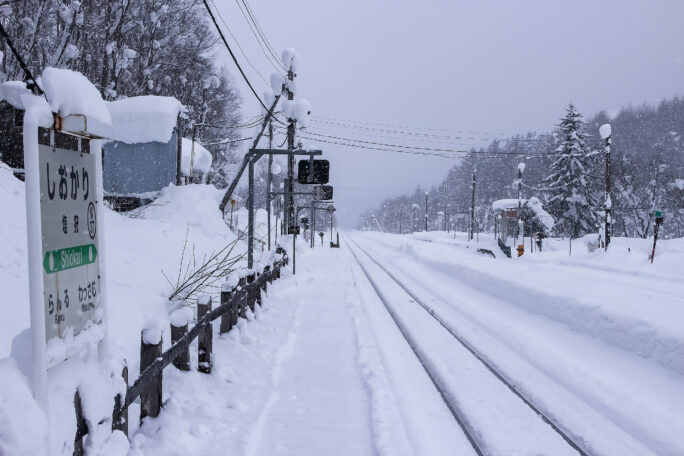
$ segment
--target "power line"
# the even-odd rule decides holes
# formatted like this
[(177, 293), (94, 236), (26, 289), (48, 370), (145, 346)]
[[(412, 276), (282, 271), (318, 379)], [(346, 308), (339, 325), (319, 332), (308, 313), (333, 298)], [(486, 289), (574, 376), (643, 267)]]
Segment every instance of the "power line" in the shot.
[[(418, 146), (410, 146), (369, 141), (322, 134), (306, 130), (305, 134), (342, 141), (358, 143), (386, 147), (394, 149), (403, 149), (416, 151), (418, 150), (443, 154), (447, 153), (470, 154), (474, 153), (481, 155), (489, 154), (490, 155), (504, 155), (527, 156), (533, 156), (538, 154), (522, 152), (507, 152), (503, 151), (491, 152), (482, 152), (452, 149), (448, 149)], [(543, 155), (550, 155), (548, 154), (540, 154)], [(316, 140), (318, 139), (310, 138)]]
[[(250, 20), (247, 16), (243, 10), (242, 6), (240, 4), (239, 0), (235, 0), (238, 7), (243, 17), (247, 23), (259, 46), (262, 52), (266, 57), (268, 61), (273, 67), (276, 71), (282, 74), (281, 69), (276, 66), (273, 62), (271, 57), (269, 55), (265, 50), (260, 39), (259, 38)], [(278, 60), (275, 61), (278, 62)]]
[(247, 10), (262, 38), (266, 46), (270, 53), (274, 58), (278, 65), (285, 71), (288, 70), (283, 66), (277, 53), (266, 36), (264, 32), (256, 18), (256, 16), (252, 10), (251, 6), (247, 0), (242, 0)]
[(399, 130), (393, 130), (382, 128), (365, 127), (361, 126), (311, 119), (312, 122), (329, 125), (358, 130), (373, 131), (398, 135), (418, 136), (419, 137), (469, 141), (490, 141), (499, 140), (504, 141), (537, 142), (543, 141), (543, 139), (527, 138), (521, 138), (507, 139), (496, 137), (475, 137), (443, 135)]
[(499, 136), (512, 136), (516, 133), (492, 132), (479, 132), (471, 130), (451, 130), (434, 128), (399, 125), (386, 123), (357, 120), (341, 119), (340, 118), (321, 116), (320, 115), (311, 117), (331, 121), (351, 123), (356, 123), (366, 125), (373, 125), (403, 129), (408, 130), (422, 130), (452, 133), (481, 134)]
[(218, 32), (230, 54), (234, 62), (238, 68), (242, 76), (254, 95), (267, 113), (269, 109), (257, 94), (255, 90), (247, 77), (241, 67), (228, 43), (215, 18), (207, 2), (207, 0), (203, 0), (203, 4), (204, 4)]
[(241, 53), (250, 66), (264, 82), (266, 85), (270, 87), (270, 83), (264, 77), (256, 68), (251, 61), (247, 56), (239, 42), (226, 22), (223, 18), (218, 8), (213, 0), (210, 0), (215, 9), (218, 16), (221, 21), (228, 31), (231, 36), (234, 40), (238, 47)]
[(305, 139), (313, 141), (326, 143), (340, 145), (342, 146), (381, 151), (395, 153), (418, 155), (434, 156), (449, 159), (457, 159), (461, 157), (459, 157), (436, 153), (417, 151), (399, 150), (395, 150), (362, 145), (350, 143), (345, 143), (323, 139), (308, 137), (305, 135), (300, 134), (299, 137)]
[(24, 62), (19, 53), (16, 49), (11, 39), (5, 30), (0, 22), (0, 33), (5, 39), (10, 50), (13, 54), (17, 60), (21, 68), (25, 74), (25, 78), (31, 82), (27, 86), (33, 93), (39, 95), (43, 95), (48, 102), (47, 96), (38, 84), (31, 72)]

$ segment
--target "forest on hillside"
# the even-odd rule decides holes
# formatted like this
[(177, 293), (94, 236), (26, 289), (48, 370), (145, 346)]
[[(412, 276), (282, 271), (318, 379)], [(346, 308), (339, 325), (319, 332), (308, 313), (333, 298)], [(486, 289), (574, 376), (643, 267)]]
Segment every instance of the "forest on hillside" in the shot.
[[(599, 133), (599, 128), (609, 122), (612, 128), (612, 151), (611, 155), (613, 235), (645, 238), (653, 234), (654, 210), (664, 211), (665, 219), (661, 232), (666, 237), (684, 237), (684, 100), (677, 97), (654, 106), (626, 107), (612, 118), (602, 111), (586, 121), (579, 119), (577, 131), (582, 144), (577, 155), (584, 165), (580, 176), (574, 176), (587, 190), (588, 216), (594, 222), (572, 234), (557, 223), (555, 235), (575, 237), (598, 231), (602, 221), (605, 187), (605, 163), (604, 142)], [(525, 163), (522, 178), (522, 198), (539, 197), (556, 221), (564, 216), (563, 209), (549, 205), (555, 194), (569, 188), (568, 182), (554, 186), (551, 181), (554, 165), (562, 153), (563, 136), (560, 129), (564, 119), (559, 120), (557, 130), (541, 134), (530, 133), (494, 141), (486, 147), (471, 150), (459, 163), (452, 167), (443, 181), (430, 188), (416, 188), (414, 193), (386, 199), (376, 209), (367, 211), (361, 218), (359, 228), (399, 233), (424, 230), (425, 196), (427, 191), (428, 230), (444, 230), (447, 219), (451, 229), (468, 230), (473, 172), (476, 176), (475, 207), (475, 229), (482, 233), (492, 231), (494, 220), (492, 204), (495, 200), (517, 197), (518, 164)]]

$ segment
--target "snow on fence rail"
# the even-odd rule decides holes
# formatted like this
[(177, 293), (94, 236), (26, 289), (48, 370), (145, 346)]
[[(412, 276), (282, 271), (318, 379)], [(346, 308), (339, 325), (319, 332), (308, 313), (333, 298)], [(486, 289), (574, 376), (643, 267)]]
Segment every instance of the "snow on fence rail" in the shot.
[[(171, 347), (162, 353), (161, 329), (154, 330), (142, 329), (141, 341), (140, 375), (127, 389), (124, 397), (120, 394), (115, 397), (112, 419), (112, 431), (119, 430), (128, 435), (128, 407), (140, 396), (140, 420), (147, 416), (157, 417), (161, 409), (162, 399), (162, 370), (172, 363), (180, 370), (190, 371), (190, 345), (197, 337), (198, 341), (198, 372), (211, 374), (212, 337), (212, 322), (220, 317), (220, 334), (227, 333), (237, 324), (239, 318), (246, 318), (247, 305), (253, 312), (256, 304), (262, 305), (261, 293), (266, 292), (268, 284), (280, 277), (280, 269), (289, 263), (285, 250), (278, 246), (276, 252), (282, 256), (271, 265), (265, 267), (262, 274), (254, 272), (240, 279), (236, 285), (225, 283), (222, 288), (220, 306), (212, 310), (212, 297), (200, 298), (197, 305), (197, 323), (188, 331), (189, 315), (179, 315), (171, 318)], [(80, 395), (76, 390), (74, 401), (77, 423), (74, 450), (74, 455), (83, 455), (83, 439), (88, 433), (88, 425), (83, 416)], [(124, 366), (122, 375), (128, 386), (128, 369)]]

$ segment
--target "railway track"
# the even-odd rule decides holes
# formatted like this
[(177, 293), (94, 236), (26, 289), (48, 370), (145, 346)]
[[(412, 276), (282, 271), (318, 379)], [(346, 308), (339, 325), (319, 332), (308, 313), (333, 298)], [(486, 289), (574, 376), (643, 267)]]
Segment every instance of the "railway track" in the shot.
[(499, 453), (490, 447), (476, 424), (464, 411), (455, 394), (450, 390), (448, 381), (419, 343), (417, 335), (401, 317), (382, 287), (369, 271), (366, 264), (359, 257), (359, 253), (364, 256), (381, 271), (384, 276), (403, 291), (410, 301), (415, 303), (450, 336), (492, 376), (523, 404), (544, 422), (549, 431), (561, 438), (574, 454), (585, 456), (589, 455), (562, 427), (538, 407), (492, 362), (464, 338), (429, 305), (420, 298), (365, 249), (353, 240), (348, 239), (347, 245), (352, 255), (395, 324), (419, 361), (449, 410), (469, 441), (476, 453), (481, 456)]

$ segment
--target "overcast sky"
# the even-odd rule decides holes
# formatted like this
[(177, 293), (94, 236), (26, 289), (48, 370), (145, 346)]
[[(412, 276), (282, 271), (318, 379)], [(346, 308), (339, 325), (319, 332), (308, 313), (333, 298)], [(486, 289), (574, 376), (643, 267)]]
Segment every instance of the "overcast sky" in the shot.
[[(570, 101), (588, 118), (602, 109), (611, 113), (628, 104), (657, 103), (661, 99), (684, 94), (684, 0), (414, 0), (381, 0), (250, 0), (260, 26), (277, 51), (293, 46), (301, 56), (297, 96), (310, 100), (312, 115), (420, 128), (417, 133), (486, 138), (530, 131), (546, 132), (552, 129)], [(418, 185), (428, 186), (439, 182), (456, 162), (448, 159), (347, 148), (337, 145), (318, 143), (331, 163), (331, 182), (335, 187), (335, 200), (341, 224), (351, 225), (362, 210), (375, 206), (382, 198), (412, 191)], [(311, 123), (308, 131), (369, 141), (455, 149), (467, 148), (474, 142), (437, 139), (411, 135), (399, 135)], [(253, 64), (267, 80), (273, 71), (234, 0), (215, 0), (224, 19)], [(218, 58), (225, 61), (243, 96), (245, 118), (259, 113), (259, 106), (225, 52), (218, 51)], [(236, 48), (237, 57), (259, 94), (269, 89)], [(397, 130), (392, 127), (364, 124), (368, 128)]]

